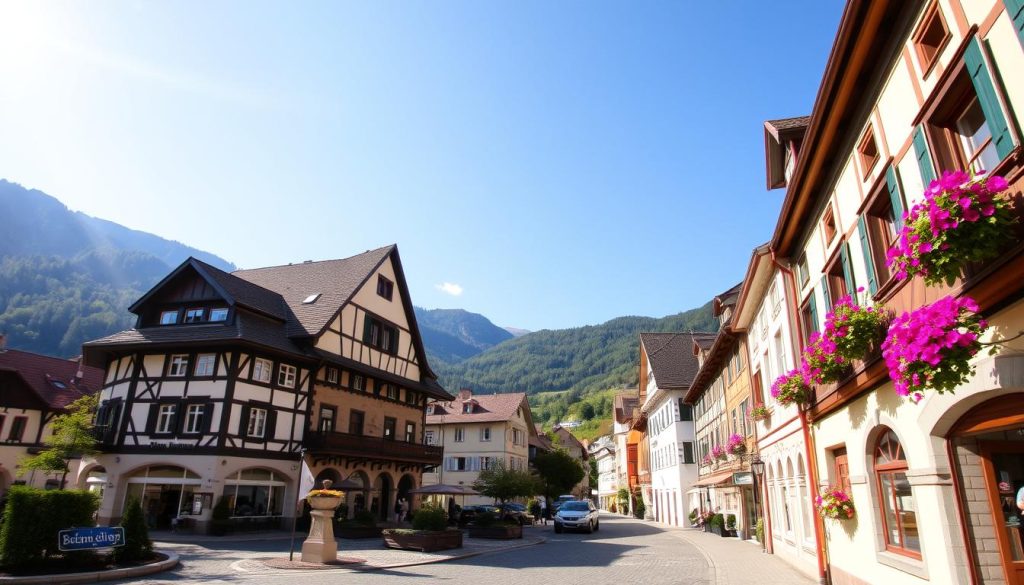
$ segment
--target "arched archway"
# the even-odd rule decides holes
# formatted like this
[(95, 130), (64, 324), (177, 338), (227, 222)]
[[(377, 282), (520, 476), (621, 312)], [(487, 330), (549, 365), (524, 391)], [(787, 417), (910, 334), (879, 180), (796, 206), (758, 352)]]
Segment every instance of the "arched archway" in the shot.
[(323, 480), (330, 480), (333, 485), (340, 484), (341, 478), (340, 474), (335, 468), (328, 467), (320, 471), (317, 475), (314, 481), (314, 489), (319, 489), (323, 487)]
[(417, 487), (415, 479), (411, 474), (404, 474), (399, 480), (397, 488), (397, 498), (405, 501), (405, 512), (408, 512), (412, 503), (412, 497), (409, 492)]
[(393, 496), (394, 489), (392, 479), (388, 473), (382, 472), (377, 477), (374, 483), (372, 495), (371, 510), (382, 521), (387, 522), (391, 517), (394, 497)]
[(362, 471), (355, 471), (345, 481), (357, 484), (362, 487), (350, 489), (346, 495), (346, 504), (348, 507), (348, 517), (351, 518), (358, 512), (367, 510), (370, 502), (370, 482), (366, 473)]

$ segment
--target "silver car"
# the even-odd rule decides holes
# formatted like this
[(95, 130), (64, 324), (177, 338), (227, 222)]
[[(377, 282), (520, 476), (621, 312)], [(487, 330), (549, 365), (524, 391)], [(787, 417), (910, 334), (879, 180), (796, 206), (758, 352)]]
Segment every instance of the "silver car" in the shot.
[(564, 530), (584, 530), (591, 533), (599, 529), (598, 509), (588, 500), (581, 500), (577, 501), (569, 501), (562, 504), (554, 518), (554, 533), (560, 533)]

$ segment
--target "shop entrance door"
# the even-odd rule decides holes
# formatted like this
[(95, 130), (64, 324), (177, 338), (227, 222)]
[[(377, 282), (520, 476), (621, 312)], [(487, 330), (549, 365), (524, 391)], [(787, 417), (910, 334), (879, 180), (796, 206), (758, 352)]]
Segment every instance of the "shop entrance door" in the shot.
[(1018, 494), (1024, 495), (1024, 442), (1013, 441), (1009, 442), (983, 442), (983, 462), (1000, 552), (1009, 585), (1024, 585), (1024, 512), (1017, 506)]

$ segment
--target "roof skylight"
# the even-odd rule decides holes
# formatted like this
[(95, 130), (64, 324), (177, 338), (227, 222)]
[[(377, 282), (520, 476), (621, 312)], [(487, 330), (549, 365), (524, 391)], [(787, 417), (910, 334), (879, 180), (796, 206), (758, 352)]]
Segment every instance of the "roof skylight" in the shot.
[(323, 293), (316, 293), (310, 295), (303, 300), (302, 304), (311, 304), (316, 302)]

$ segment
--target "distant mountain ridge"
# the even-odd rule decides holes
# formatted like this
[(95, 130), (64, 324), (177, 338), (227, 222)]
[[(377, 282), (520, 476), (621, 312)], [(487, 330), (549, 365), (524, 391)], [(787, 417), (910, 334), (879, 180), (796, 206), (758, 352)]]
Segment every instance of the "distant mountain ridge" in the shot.
[(474, 356), (502, 342), (513, 338), (512, 334), (502, 328), (495, 326), (492, 322), (482, 315), (459, 309), (426, 309), (419, 307), (414, 307), (418, 324), (431, 362), (457, 363)]
[(69, 357), (79, 354), (82, 342), (131, 327), (135, 320), (126, 308), (187, 257), (193, 256), (225, 270), (234, 270), (235, 266), (221, 257), (177, 242), (68, 209), (63, 203), (48, 194), (0, 179), (0, 216), (5, 220), (0, 234), (0, 332), (7, 333), (10, 347), (56, 356)]

